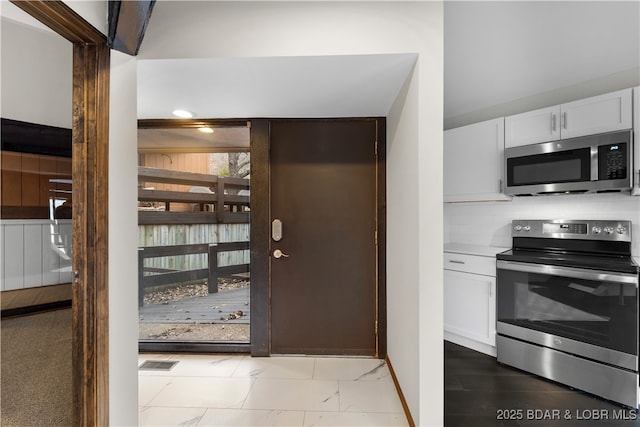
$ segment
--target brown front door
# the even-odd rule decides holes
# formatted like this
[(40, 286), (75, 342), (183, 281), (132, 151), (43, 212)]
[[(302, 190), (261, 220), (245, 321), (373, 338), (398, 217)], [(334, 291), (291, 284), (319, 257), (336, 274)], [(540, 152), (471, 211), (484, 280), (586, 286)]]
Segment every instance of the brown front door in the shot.
[(277, 241), (271, 235), (271, 353), (277, 354), (376, 355), (377, 277), (377, 253), (376, 240), (377, 218), (377, 166), (375, 150), (378, 121), (371, 119), (353, 120), (306, 120), (272, 121), (270, 128), (270, 166), (271, 220), (281, 220), (283, 237)]

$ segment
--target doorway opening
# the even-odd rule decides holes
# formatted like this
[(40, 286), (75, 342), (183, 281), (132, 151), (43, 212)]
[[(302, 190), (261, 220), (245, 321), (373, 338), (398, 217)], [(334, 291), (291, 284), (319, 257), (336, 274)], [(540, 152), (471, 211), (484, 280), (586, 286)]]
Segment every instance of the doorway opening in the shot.
[(152, 121), (140, 120), (138, 135), (138, 185), (139, 339), (141, 351), (173, 351), (177, 349), (192, 351), (249, 351), (251, 339), (250, 268), (250, 129), (247, 123), (227, 123), (207, 121), (190, 122), (190, 126), (175, 126), (175, 120)]
[(0, 306), (1, 312), (0, 341), (0, 425), (71, 425), (73, 404), (72, 339), (72, 130), (73, 44), (58, 34), (44, 28), (12, 4), (3, 4), (0, 28), (2, 37), (2, 118), (0, 122)]

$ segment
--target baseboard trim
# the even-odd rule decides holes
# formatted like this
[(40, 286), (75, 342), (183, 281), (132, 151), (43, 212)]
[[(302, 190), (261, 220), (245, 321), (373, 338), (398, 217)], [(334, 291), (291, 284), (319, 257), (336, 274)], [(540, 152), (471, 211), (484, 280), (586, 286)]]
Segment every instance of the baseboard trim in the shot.
[(414, 427), (416, 426), (401, 388), (390, 360), (389, 361), (388, 354), (385, 358), (388, 367), (396, 389), (398, 393), (404, 412), (410, 427)]
[(64, 300), (62, 301), (58, 301), (47, 303), (7, 309), (1, 310), (0, 314), (0, 318), (4, 319), (6, 318), (24, 316), (55, 310), (71, 308), (72, 306), (72, 300)]
[(485, 354), (496, 358), (497, 352), (495, 345), (491, 346), (491, 345), (480, 342), (464, 337), (451, 333), (444, 331), (444, 340)]

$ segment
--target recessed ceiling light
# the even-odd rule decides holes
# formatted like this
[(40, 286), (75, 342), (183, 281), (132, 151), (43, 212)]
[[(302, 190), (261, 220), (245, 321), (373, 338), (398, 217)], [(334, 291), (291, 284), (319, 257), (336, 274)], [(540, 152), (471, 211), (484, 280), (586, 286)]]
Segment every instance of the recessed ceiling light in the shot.
[(192, 118), (196, 115), (195, 114), (189, 111), (180, 109), (176, 109), (171, 113), (175, 116), (182, 118)]
[(213, 129), (209, 127), (199, 127), (198, 130), (203, 133), (207, 133), (210, 134), (214, 133), (214, 129)]

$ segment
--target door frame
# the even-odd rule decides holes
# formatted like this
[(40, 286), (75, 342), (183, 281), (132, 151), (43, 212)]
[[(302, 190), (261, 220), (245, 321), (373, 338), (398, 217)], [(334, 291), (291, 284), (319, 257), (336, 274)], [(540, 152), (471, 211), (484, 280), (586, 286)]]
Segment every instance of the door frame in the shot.
[[(251, 178), (252, 182), (251, 203), (252, 212), (251, 217), (251, 269), (252, 285), (251, 294), (252, 308), (251, 327), (252, 356), (271, 356), (270, 305), (270, 255), (271, 237), (270, 233), (271, 223), (270, 200), (270, 119), (251, 119)], [(378, 235), (377, 258), (377, 357), (384, 359), (387, 353), (386, 284), (386, 117), (377, 118), (279, 119), (290, 121), (307, 121), (311, 120), (324, 121), (375, 121), (377, 125), (377, 141), (376, 145), (377, 175), (376, 189), (377, 193), (377, 223)], [(254, 287), (254, 282), (260, 285)]]
[(11, 0), (12, 3), (59, 34), (73, 44), (72, 141), (73, 222), (73, 253), (72, 268), (75, 274), (72, 286), (72, 382), (73, 404), (72, 419), (73, 425), (109, 425), (109, 405), (108, 280), (108, 163), (110, 50), (104, 35), (61, 1), (25, 0)]

